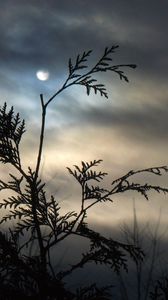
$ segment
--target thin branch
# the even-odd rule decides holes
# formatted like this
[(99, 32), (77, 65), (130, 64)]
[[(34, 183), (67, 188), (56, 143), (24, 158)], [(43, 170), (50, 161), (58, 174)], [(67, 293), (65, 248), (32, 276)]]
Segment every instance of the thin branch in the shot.
[(40, 94), (41, 103), (42, 113), (42, 117), (41, 130), (40, 137), (39, 152), (38, 154), (36, 167), (35, 172), (35, 181), (37, 180), (40, 166), (41, 161), (42, 151), (44, 139), (45, 122), (46, 112), (46, 106), (44, 104), (43, 96), (44, 95)]

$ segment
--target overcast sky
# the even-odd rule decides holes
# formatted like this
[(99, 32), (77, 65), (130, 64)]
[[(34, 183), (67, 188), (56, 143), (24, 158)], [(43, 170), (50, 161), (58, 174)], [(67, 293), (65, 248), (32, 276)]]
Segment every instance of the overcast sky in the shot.
[[(36, 160), (41, 112), (39, 95), (43, 92), (45, 101), (60, 88), (66, 79), (68, 72), (68, 57), (75, 59), (76, 55), (86, 50), (93, 50), (88, 63), (91, 67), (97, 61), (102, 54), (105, 47), (119, 44), (119, 48), (113, 56), (114, 63), (126, 64), (133, 63), (137, 64), (137, 69), (124, 69), (130, 80), (130, 84), (120, 80), (115, 73), (100, 74), (99, 81), (106, 84), (109, 100), (105, 99), (92, 93), (88, 98), (84, 87), (72, 87), (54, 100), (48, 108), (47, 123), (41, 173), (44, 179), (48, 181), (52, 193), (57, 194), (64, 209), (76, 208), (79, 190), (77, 185), (67, 172), (66, 167), (78, 164), (81, 160), (88, 161), (95, 159), (103, 159), (102, 170), (109, 172), (109, 179), (104, 183), (109, 185), (113, 178), (123, 175), (131, 169), (143, 168), (153, 166), (167, 165), (168, 133), (168, 93), (167, 89), (168, 69), (168, 41), (167, 36), (168, 20), (167, 16), (168, 4), (167, 0), (115, 0), (111, 1), (107, 0), (66, 0), (56, 1), (52, 0), (28, 1), (20, 0), (7, 1), (0, 1), (0, 89), (1, 93), (0, 105), (5, 101), (10, 105), (14, 105), (16, 111), (20, 112), (22, 117), (26, 119), (27, 129), (23, 141), (22, 152), (23, 162), (26, 168)], [(129, 194), (114, 199), (114, 204), (104, 204), (98, 209), (91, 212), (92, 221), (108, 226), (114, 222), (118, 224), (132, 216), (132, 199), (135, 198), (139, 217), (151, 219), (158, 218), (160, 205), (162, 209), (162, 219), (165, 223), (165, 215), (168, 211), (168, 197), (155, 196), (148, 202), (135, 194)], [(41, 69), (46, 69), (50, 74), (49, 81), (39, 81), (36, 76), (36, 72)], [(162, 185), (168, 185), (167, 178), (159, 178)], [(158, 183), (154, 177), (153, 183)]]

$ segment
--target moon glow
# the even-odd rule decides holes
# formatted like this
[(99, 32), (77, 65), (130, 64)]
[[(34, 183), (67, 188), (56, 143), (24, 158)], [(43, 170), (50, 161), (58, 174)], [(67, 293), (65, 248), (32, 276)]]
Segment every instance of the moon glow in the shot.
[(45, 81), (49, 79), (49, 75), (50, 75), (48, 71), (44, 70), (39, 70), (36, 72), (36, 76), (39, 80), (44, 81)]

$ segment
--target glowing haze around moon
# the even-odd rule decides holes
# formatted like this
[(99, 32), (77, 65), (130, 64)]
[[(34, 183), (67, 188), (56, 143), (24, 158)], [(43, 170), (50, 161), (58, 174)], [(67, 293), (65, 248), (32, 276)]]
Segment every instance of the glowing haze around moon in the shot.
[(48, 71), (46, 70), (39, 70), (36, 72), (36, 76), (39, 80), (44, 81), (48, 80), (49, 79), (49, 75), (50, 75)]

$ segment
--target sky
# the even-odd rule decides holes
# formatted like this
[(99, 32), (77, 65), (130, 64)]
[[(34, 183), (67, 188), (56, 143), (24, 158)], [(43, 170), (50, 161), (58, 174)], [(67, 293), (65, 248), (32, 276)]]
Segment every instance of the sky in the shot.
[[(116, 73), (101, 73), (98, 77), (99, 82), (105, 84), (108, 92), (108, 100), (92, 93), (88, 96), (84, 87), (74, 86), (63, 92), (50, 103), (47, 112), (45, 138), (40, 175), (47, 184), (49, 193), (57, 197), (63, 212), (71, 210), (78, 210), (80, 206), (80, 188), (65, 168), (78, 164), (82, 161), (90, 161), (96, 159), (103, 159), (99, 169), (109, 174), (105, 180), (103, 186), (110, 187), (111, 182), (131, 170), (143, 169), (148, 167), (168, 165), (167, 153), (168, 145), (168, 93), (167, 89), (168, 71), (168, 41), (167, 37), (168, 20), (167, 16), (168, 8), (168, 1), (164, 0), (102, 0), (60, 0), (11, 0), (0, 0), (0, 106), (6, 101), (9, 107), (13, 105), (16, 112), (20, 112), (20, 116), (25, 119), (27, 129), (21, 145), (22, 163), (26, 170), (28, 166), (35, 167), (38, 149), (41, 120), (40, 94), (44, 94), (44, 101), (48, 100), (64, 83), (68, 75), (68, 61), (70, 57), (74, 63), (77, 55), (84, 51), (93, 50), (88, 61), (88, 66), (92, 67), (103, 53), (106, 46), (119, 45), (112, 57), (114, 64), (137, 64), (137, 69), (124, 68), (125, 72), (129, 79), (129, 83), (120, 80)], [(140, 222), (149, 226), (151, 230), (157, 227), (159, 221), (160, 231), (165, 234), (162, 240), (163, 248), (166, 248), (167, 232), (168, 196), (164, 195), (151, 193), (149, 202), (135, 193), (124, 193), (113, 198), (113, 203), (103, 203), (92, 209), (88, 215), (88, 220), (92, 227), (103, 232), (117, 235), (124, 223), (133, 222), (133, 201), (135, 201), (137, 217)], [(143, 175), (135, 178), (135, 182), (147, 182), (168, 187), (168, 175), (160, 177)], [(72, 242), (76, 252), (70, 253), (68, 244), (66, 245), (62, 260), (79, 252), (82, 243)], [(37, 71), (42, 69), (47, 70), (50, 75), (48, 81), (40, 81), (36, 76)], [(6, 178), (8, 169), (1, 165), (1, 176)], [(107, 270), (100, 274), (106, 274), (105, 278), (109, 277)], [(74, 278), (80, 280), (80, 273)], [(84, 272), (85, 279), (89, 269)], [(100, 276), (95, 272), (95, 276)], [(102, 277), (96, 279), (102, 280)]]
[[(102, 55), (106, 46), (120, 45), (113, 55), (113, 64), (137, 64), (137, 69), (124, 69), (130, 82), (121, 81), (114, 73), (99, 74), (98, 80), (106, 85), (109, 96), (108, 100), (93, 93), (87, 96), (85, 88), (80, 86), (72, 86), (55, 98), (48, 108), (47, 114), (45, 140), (42, 161), (41, 176), (48, 184), (50, 192), (57, 196), (63, 210), (76, 210), (80, 202), (80, 187), (68, 173), (66, 167), (71, 167), (75, 164), (80, 164), (81, 160), (86, 161), (97, 159), (103, 159), (100, 169), (109, 173), (109, 177), (104, 181), (104, 186), (109, 186), (112, 180), (123, 175), (132, 169), (136, 170), (154, 166), (167, 165), (168, 133), (168, 93), (167, 88), (168, 70), (168, 59), (167, 20), (168, 2), (164, 0), (160, 1), (154, 0), (102, 0), (89, 1), (85, 0), (59, 1), (49, 0), (29, 1), (19, 0), (7, 1), (0, 1), (0, 96), (0, 106), (6, 101), (9, 106), (13, 105), (15, 109), (26, 121), (27, 130), (22, 141), (22, 162), (26, 169), (30, 165), (35, 166), (38, 148), (41, 117), (40, 94), (44, 95), (45, 102), (64, 84), (68, 74), (68, 58), (75, 60), (76, 56), (84, 51), (93, 50), (88, 62), (91, 67)], [(161, 218), (162, 226), (167, 226), (166, 219), (168, 211), (168, 196), (152, 194), (149, 202), (135, 193), (127, 193), (114, 198), (112, 204), (105, 203), (92, 210), (89, 215), (89, 221), (103, 227), (119, 226), (123, 222), (131, 219), (133, 214), (132, 203), (136, 201), (137, 213), (140, 220), (157, 221), (161, 208)], [(145, 177), (139, 179), (168, 187), (168, 181), (166, 176), (157, 178), (152, 176)], [(39, 81), (36, 76), (36, 72), (42, 69), (48, 70), (50, 76), (47, 81)], [(2, 175), (6, 172), (3, 166)]]

